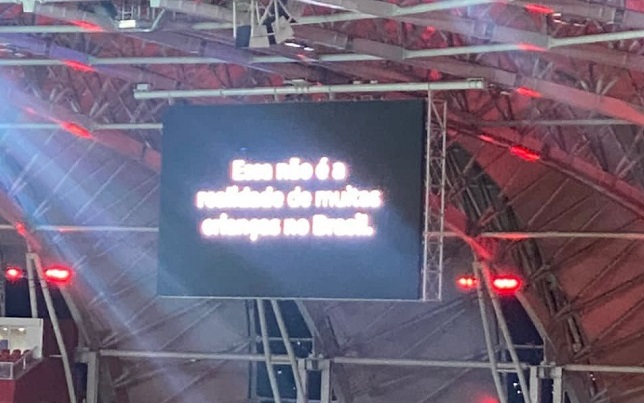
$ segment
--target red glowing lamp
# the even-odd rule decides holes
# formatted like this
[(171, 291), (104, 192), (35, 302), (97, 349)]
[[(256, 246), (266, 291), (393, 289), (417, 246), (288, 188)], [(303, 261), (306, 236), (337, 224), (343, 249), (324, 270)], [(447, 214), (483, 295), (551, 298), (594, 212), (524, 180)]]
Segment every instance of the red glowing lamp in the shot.
[(514, 145), (509, 148), (510, 153), (528, 162), (533, 162), (537, 161), (542, 157), (536, 152), (519, 145)]
[(541, 98), (542, 94), (536, 90), (528, 87), (520, 87), (516, 89), (516, 93), (519, 95), (532, 98)]
[(93, 67), (75, 60), (64, 60), (63, 63), (68, 67), (76, 71), (88, 73), (86, 72), (94, 72), (95, 70)]
[(492, 281), (492, 287), (497, 294), (510, 295), (515, 293), (522, 287), (522, 282), (520, 278), (516, 276), (510, 275), (500, 275), (495, 277)]
[(68, 284), (71, 280), (73, 276), (73, 272), (70, 268), (59, 265), (55, 265), (57, 266), (52, 266), (45, 269), (44, 274), (45, 280), (48, 282), (60, 285), (64, 285)]
[(483, 141), (489, 143), (495, 143), (495, 140), (490, 136), (483, 134), (479, 135), (478, 134), (478, 138)]
[(74, 20), (76, 21), (72, 21), (72, 24), (81, 28), (89, 32), (104, 32), (104, 29), (100, 26), (91, 22), (82, 20)]
[(78, 137), (87, 139), (93, 137), (90, 131), (84, 127), (75, 123), (71, 122), (60, 122), (61, 128)]
[(548, 15), (554, 13), (555, 11), (554, 9), (545, 5), (539, 4), (529, 3), (531, 4), (526, 4), (524, 7), (527, 11), (540, 14)]
[(456, 281), (457, 286), (461, 289), (467, 291), (471, 290), (476, 289), (478, 285), (478, 281), (474, 276), (470, 275), (464, 275), (457, 278)]
[(24, 277), (24, 273), (22, 269), (20, 267), (16, 266), (8, 266), (6, 270), (5, 271), (5, 278), (10, 282), (14, 282), (19, 280), (23, 278)]

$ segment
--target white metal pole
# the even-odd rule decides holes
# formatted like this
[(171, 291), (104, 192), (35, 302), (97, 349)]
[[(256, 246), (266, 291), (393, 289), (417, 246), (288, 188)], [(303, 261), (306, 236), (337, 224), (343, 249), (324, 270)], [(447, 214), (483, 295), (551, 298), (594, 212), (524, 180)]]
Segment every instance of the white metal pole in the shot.
[(563, 377), (562, 367), (553, 368), (551, 373), (553, 380), (553, 396), (552, 403), (564, 403)]
[[(501, 239), (503, 240), (518, 241), (526, 239), (558, 239), (556, 238), (603, 239), (638, 240), (644, 240), (644, 232), (578, 232), (556, 231), (545, 231), (541, 232), (535, 231), (517, 231), (515, 232), (485, 232), (478, 234), (479, 238)], [(158, 232), (158, 227), (122, 226), (89, 226), (67, 225), (40, 225), (32, 228), (32, 230), (40, 232), (82, 233), (95, 232), (123, 232), (154, 233)], [(0, 231), (15, 231), (15, 226), (0, 224)], [(454, 232), (448, 231), (444, 231), (442, 236), (452, 238), (461, 236)], [(435, 237), (440, 236), (440, 231), (430, 231), (427, 235)]]
[(58, 347), (62, 358), (63, 365), (70, 402), (71, 403), (77, 403), (69, 357), (64, 341), (53, 302), (49, 290), (47, 282), (44, 276), (44, 271), (41, 264), (39, 256), (35, 253), (29, 253), (30, 258), (35, 266), (37, 275), (38, 275), (45, 302), (53, 328)]
[(431, 219), (431, 204), (432, 188), (431, 190), (432, 183), (431, 178), (432, 172), (431, 168), (432, 144), (432, 118), (433, 114), (432, 105), (432, 92), (428, 90), (427, 102), (426, 131), (425, 170), (424, 190), (425, 194), (424, 207), (423, 240), (422, 271), (422, 299), (428, 300), (428, 284), (430, 277), (433, 273), (430, 273), (429, 260), (430, 239)]
[(440, 199), (439, 214), (439, 229), (438, 272), (437, 286), (438, 292), (438, 301), (442, 300), (444, 252), (445, 215), (446, 203), (446, 194), (447, 174), (446, 170), (447, 150), (447, 102), (443, 100), (442, 110), (437, 110), (436, 112), (440, 120), (440, 148), (441, 152), (440, 159), (440, 173), (439, 195)]
[(281, 334), (282, 340), (286, 349), (289, 360), (292, 370), (297, 392), (297, 403), (307, 403), (308, 399), (308, 395), (305, 389), (297, 363), (297, 359), (289, 337), (288, 330), (284, 321), (279, 304), (276, 300), (272, 299), (270, 302)]
[[(387, 366), (410, 367), (458, 368), (491, 369), (489, 361), (466, 361), (444, 360), (382, 358), (338, 357), (329, 358), (317, 357), (308, 357), (307, 361), (323, 361), (328, 360), (334, 363), (367, 366)], [(199, 360), (246, 361), (255, 361), (260, 362), (265, 361), (265, 356), (261, 354), (215, 353), (187, 352), (153, 351), (119, 350), (115, 349), (100, 349), (100, 355), (106, 357), (138, 358), (173, 359)], [(573, 372), (598, 372), (632, 374), (644, 374), (644, 366), (623, 366), (575, 364), (573, 365), (563, 365), (562, 370)], [(498, 362), (497, 366), (500, 371), (513, 372), (518, 366), (513, 363)], [(271, 355), (272, 363), (289, 364), (288, 355)], [(530, 366), (520, 362), (518, 368), (526, 371)], [(552, 368), (545, 364), (542, 368)]]
[(549, 38), (549, 48), (563, 47), (566, 46), (604, 42), (620, 41), (622, 40), (639, 39), (644, 37), (644, 30), (635, 30), (631, 31), (626, 31), (607, 33), (588, 35), (575, 36), (563, 38)]
[(332, 393), (331, 370), (331, 363), (327, 360), (325, 360), (320, 363), (321, 378), (320, 403), (332, 403)]
[[(307, 361), (304, 359), (298, 359), (297, 364), (299, 376), (302, 382), (302, 388), (305, 394), (304, 402), (308, 402), (309, 383), (308, 378), (308, 372)], [(299, 403), (299, 395), (296, 400)]]
[(98, 403), (99, 375), (99, 357), (97, 352), (89, 352), (87, 358), (87, 384), (86, 403)]
[(542, 393), (541, 386), (541, 382), (539, 376), (539, 367), (535, 366), (531, 366), (529, 372), (529, 379), (530, 397), (533, 402), (539, 403), (542, 401), (541, 394)]
[(33, 263), (32, 259), (30, 257), (30, 253), (27, 253), (26, 258), (26, 265), (28, 286), (31, 317), (36, 319), (38, 316), (38, 311), (36, 295), (36, 288), (34, 272)]
[(277, 95), (302, 94), (360, 93), (385, 92), (424, 92), (433, 91), (464, 90), (485, 89), (485, 81), (478, 79), (447, 82), (436, 82), (426, 83), (418, 82), (414, 83), (366, 84), (294, 86), (215, 89), (183, 90), (135, 91), (134, 98), (138, 100), (153, 99), (194, 98), (201, 98), (243, 96), (262, 95), (272, 96)]
[(268, 332), (265, 309), (263, 300), (257, 300), (258, 313), (260, 324), (260, 328), (262, 340), (267, 373), (273, 396), (275, 403), (281, 403), (281, 398), (272, 360), (271, 354), (270, 343), (268, 337)]
[(507, 401), (505, 390), (503, 387), (498, 369), (495, 349), (493, 347), (486, 306), (485, 295), (482, 289), (482, 281), (479, 270), (477, 268), (477, 263), (474, 264), (475, 274), (478, 281), (477, 291), (479, 308), (482, 321), (485, 342), (489, 361), (491, 366), (491, 370), (494, 383), (500, 403), (506, 403)]
[(509, 353), (516, 370), (519, 381), (521, 391), (524, 397), (526, 403), (533, 403), (530, 398), (530, 394), (528, 384), (520, 361), (515, 348), (499, 302), (498, 297), (492, 288), (492, 282), (490, 277), (489, 268), (484, 265), (481, 261), (478, 268), (491, 301), (499, 327), (504, 339)]
[[(256, 315), (255, 301), (251, 300), (246, 301), (246, 306), (248, 322), (249, 350), (250, 354), (257, 354), (258, 351), (257, 346)], [(250, 380), (249, 384), (250, 390), (250, 397), (252, 402), (257, 401), (257, 370), (258, 368), (257, 361), (250, 361), (249, 364)]]

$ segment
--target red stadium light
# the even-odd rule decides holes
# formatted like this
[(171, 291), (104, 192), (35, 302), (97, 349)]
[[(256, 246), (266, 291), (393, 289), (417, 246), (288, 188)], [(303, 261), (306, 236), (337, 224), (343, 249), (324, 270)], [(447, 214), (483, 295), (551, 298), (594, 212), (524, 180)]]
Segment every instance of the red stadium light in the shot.
[(73, 60), (64, 60), (63, 63), (68, 67), (76, 71), (87, 73), (88, 72), (94, 72), (95, 70), (94, 68), (86, 64)]
[(526, 51), (530, 51), (541, 52), (545, 51), (546, 49), (537, 45), (532, 44), (528, 43), (520, 43), (518, 46), (520, 50)]
[(541, 4), (537, 4), (531, 3), (530, 4), (526, 4), (524, 7), (527, 11), (540, 14), (548, 15), (553, 13), (556, 11), (552, 8)]
[(60, 122), (60, 126), (65, 130), (74, 135), (81, 138), (91, 138), (92, 136), (90, 131), (82, 126), (72, 122)]
[(12, 282), (18, 281), (24, 277), (24, 273), (22, 269), (20, 267), (16, 266), (8, 266), (6, 270), (5, 271), (5, 277), (7, 281)]
[(492, 137), (487, 135), (481, 134), (482, 135), (478, 135), (478, 138), (483, 141), (486, 142), (490, 143), (494, 143), (495, 142), (493, 138)]
[(17, 233), (21, 236), (24, 237), (27, 235), (27, 230), (24, 223), (20, 222), (16, 222), (14, 225), (15, 228)]
[(474, 276), (470, 275), (464, 275), (462, 276), (461, 276), (456, 279), (456, 283), (457, 285), (460, 289), (469, 291), (470, 290), (476, 289), (478, 285), (478, 281)]
[(102, 27), (96, 24), (87, 21), (81, 20), (74, 20), (76, 21), (72, 21), (72, 24), (81, 28), (89, 32), (103, 32), (104, 30)]
[(510, 153), (524, 160), (529, 162), (533, 162), (537, 161), (542, 157), (537, 153), (522, 146), (514, 145), (509, 148)]
[(494, 290), (497, 294), (503, 294), (507, 295), (516, 293), (520, 289), (522, 285), (521, 279), (515, 276), (511, 275), (501, 275), (495, 277), (492, 281), (492, 286)]
[(64, 266), (56, 265), (45, 269), (44, 274), (45, 280), (48, 282), (57, 284), (64, 285), (68, 284), (71, 280), (73, 273), (71, 269)]
[(543, 95), (539, 92), (533, 89), (526, 87), (520, 87), (516, 89), (516, 93), (522, 96), (524, 96), (532, 98), (541, 98), (542, 96)]

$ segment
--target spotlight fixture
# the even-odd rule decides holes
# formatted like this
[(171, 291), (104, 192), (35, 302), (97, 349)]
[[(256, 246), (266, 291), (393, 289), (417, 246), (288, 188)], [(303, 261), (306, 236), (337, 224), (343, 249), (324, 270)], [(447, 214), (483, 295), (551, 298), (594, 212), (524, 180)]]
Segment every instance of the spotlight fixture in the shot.
[(7, 281), (12, 282), (18, 281), (24, 277), (24, 273), (22, 269), (20, 267), (11, 265), (6, 268), (5, 273), (5, 277)]
[(521, 279), (516, 276), (510, 275), (501, 275), (495, 277), (492, 281), (492, 287), (497, 294), (506, 295), (511, 295), (517, 292), (521, 288), (522, 284)]
[(59, 285), (67, 285), (71, 280), (73, 276), (73, 271), (69, 268), (65, 266), (58, 265), (48, 267), (44, 271), (44, 277), (47, 282)]
[[(522, 280), (517, 276), (505, 274), (492, 276), (492, 290), (498, 295), (507, 296), (515, 294), (522, 286)], [(459, 289), (466, 292), (474, 290), (479, 286), (479, 282), (477, 278), (469, 273), (456, 278), (456, 284)]]
[(477, 288), (478, 284), (478, 281), (474, 276), (470, 275), (465, 275), (461, 276), (456, 279), (456, 283), (459, 288), (465, 291), (473, 290)]

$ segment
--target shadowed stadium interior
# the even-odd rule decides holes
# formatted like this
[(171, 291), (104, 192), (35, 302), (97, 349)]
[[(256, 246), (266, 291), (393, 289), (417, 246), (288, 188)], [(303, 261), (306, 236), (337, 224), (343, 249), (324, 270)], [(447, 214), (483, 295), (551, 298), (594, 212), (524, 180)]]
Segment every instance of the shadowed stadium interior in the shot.
[(644, 0), (242, 0), (58, 1), (0, 0), (0, 260), (3, 272), (0, 297), (0, 402), (201, 403), (431, 403), (640, 403), (644, 395)]

